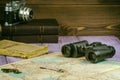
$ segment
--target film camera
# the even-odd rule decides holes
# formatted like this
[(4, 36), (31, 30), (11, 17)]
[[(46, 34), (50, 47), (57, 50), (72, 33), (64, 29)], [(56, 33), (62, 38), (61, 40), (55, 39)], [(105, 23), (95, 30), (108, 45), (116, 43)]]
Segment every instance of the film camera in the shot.
[(108, 46), (110, 45), (103, 44), (100, 42), (94, 42), (90, 44), (89, 45), (88, 41), (84, 40), (85, 41), (76, 42), (64, 45), (63, 47), (62, 45), (62, 52), (63, 56), (68, 57), (73, 57), (74, 58), (81, 57), (85, 56), (87, 60), (93, 63), (96, 63), (101, 61), (107, 58), (112, 58), (115, 54), (115, 48), (112, 46)]
[(31, 21), (33, 16), (33, 10), (30, 8), (26, 7), (26, 1), (24, 0), (20, 1), (12, 1), (8, 3), (6, 3), (5, 10), (5, 22), (4, 20), (5, 24), (3, 25), (8, 26), (12, 26), (17, 24)]

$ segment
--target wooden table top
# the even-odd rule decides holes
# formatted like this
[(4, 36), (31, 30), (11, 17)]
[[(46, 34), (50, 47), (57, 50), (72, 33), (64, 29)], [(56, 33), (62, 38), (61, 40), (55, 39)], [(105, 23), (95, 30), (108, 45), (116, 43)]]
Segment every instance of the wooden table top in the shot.
[[(79, 41), (86, 40), (90, 43), (97, 41), (98, 42), (102, 42), (102, 43), (110, 45), (115, 47), (116, 51), (116, 53), (114, 57), (112, 58), (111, 59), (111, 60), (120, 62), (120, 48), (119, 50), (120, 46), (120, 41), (117, 37), (113, 36), (60, 36), (59, 38), (59, 42), (57, 43), (51, 43), (47, 44), (49, 45), (49, 53), (54, 52), (60, 52), (61, 50), (62, 45), (70, 43)], [(4, 56), (0, 56), (0, 65), (2, 65), (18, 61), (22, 60), (23, 59), (12, 57)], [(48, 43), (46, 43), (42, 44), (40, 43), (33, 43), (37, 45), (43, 45)]]

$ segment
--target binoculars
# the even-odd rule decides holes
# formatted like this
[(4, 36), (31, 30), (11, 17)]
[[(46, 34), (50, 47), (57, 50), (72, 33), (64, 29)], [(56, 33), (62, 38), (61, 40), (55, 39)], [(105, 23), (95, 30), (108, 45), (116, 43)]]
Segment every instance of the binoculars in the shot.
[(64, 45), (63, 47), (62, 45), (62, 51), (61, 49), (63, 56), (68, 57), (73, 57), (74, 58), (86, 56), (84, 57), (89, 61), (93, 63), (96, 63), (102, 61), (107, 58), (112, 58), (115, 54), (115, 48), (112, 46), (108, 46), (110, 45), (103, 44), (100, 42), (94, 42), (90, 44), (89, 45), (88, 41), (84, 40), (85, 41), (76, 42)]

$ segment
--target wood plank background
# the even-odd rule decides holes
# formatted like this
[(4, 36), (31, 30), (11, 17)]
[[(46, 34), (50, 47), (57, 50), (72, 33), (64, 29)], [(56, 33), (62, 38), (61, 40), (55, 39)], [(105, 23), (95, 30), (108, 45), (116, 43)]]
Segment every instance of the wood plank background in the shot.
[[(33, 9), (34, 13), (34, 18), (55, 18), (57, 19), (59, 23), (61, 28), (60, 29), (60, 35), (113, 35), (120, 36), (119, 34), (120, 30), (120, 0), (27, 0), (27, 5)], [(9, 0), (3, 1), (1, 0), (0, 3), (1, 5), (6, 4), (4, 3), (11, 1)]]

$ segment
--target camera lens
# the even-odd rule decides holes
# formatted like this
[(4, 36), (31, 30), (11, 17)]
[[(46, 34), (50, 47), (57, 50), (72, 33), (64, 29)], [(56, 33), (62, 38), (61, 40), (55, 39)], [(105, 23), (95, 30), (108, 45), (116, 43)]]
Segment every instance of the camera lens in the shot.
[(19, 16), (20, 20), (27, 22), (31, 21), (33, 17), (33, 12), (31, 8), (23, 7), (21, 7), (19, 11)]

